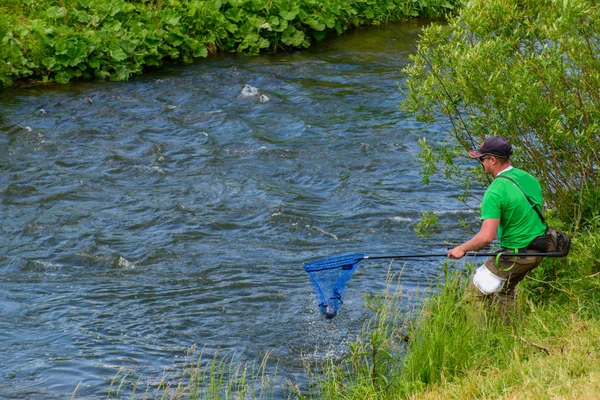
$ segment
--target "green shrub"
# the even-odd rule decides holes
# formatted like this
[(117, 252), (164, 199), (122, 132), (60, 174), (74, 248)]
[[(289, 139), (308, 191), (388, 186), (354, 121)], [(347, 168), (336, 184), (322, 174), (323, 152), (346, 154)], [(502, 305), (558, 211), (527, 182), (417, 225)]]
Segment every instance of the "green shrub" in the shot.
[(77, 78), (101, 78), (121, 81), (140, 73), (146, 68), (158, 68), (166, 61), (191, 63), (195, 59), (206, 57), (210, 52), (223, 51), (257, 54), (262, 51), (273, 51), (307, 47), (332, 32), (340, 34), (352, 27), (417, 16), (442, 15), (453, 9), (456, 0), (318, 0), (82, 0), (14, 0), (1, 7), (0, 24), (0, 86), (10, 85), (14, 79), (29, 77), (64, 83)]
[(436, 157), (429, 157), (426, 172), (431, 175), (440, 169), (450, 178), (461, 184), (468, 194), (472, 182), (487, 183), (479, 166), (474, 163), (457, 162), (461, 157), (466, 158), (466, 150), (477, 147), (486, 136), (497, 134), (507, 137), (516, 147), (515, 164), (531, 172), (541, 180), (548, 207), (554, 209), (563, 226), (577, 230), (591, 218), (600, 214), (600, 175), (597, 170), (600, 163), (600, 70), (598, 37), (600, 33), (600, 8), (594, 0), (576, 0), (565, 2), (541, 0), (523, 2), (519, 0), (476, 0), (465, 3), (458, 17), (451, 19), (447, 26), (434, 25), (425, 30), (420, 43), (420, 53), (412, 58), (414, 64), (407, 68), (406, 97), (402, 108), (418, 114), (422, 120), (444, 122), (450, 127), (448, 140), (438, 144), (425, 144)]

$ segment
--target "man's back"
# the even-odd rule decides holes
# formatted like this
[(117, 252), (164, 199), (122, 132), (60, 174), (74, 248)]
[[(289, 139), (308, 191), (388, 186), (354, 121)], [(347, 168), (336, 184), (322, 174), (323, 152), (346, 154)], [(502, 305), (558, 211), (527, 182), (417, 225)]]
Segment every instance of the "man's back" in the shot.
[(541, 186), (538, 181), (528, 172), (515, 168), (511, 168), (500, 173), (499, 176), (504, 176), (513, 180), (496, 177), (484, 195), (481, 208), (481, 219), (500, 218), (498, 233), (500, 244), (503, 248), (517, 249), (524, 248), (535, 238), (545, 233), (545, 226), (524, 195), (523, 190), (540, 211), (543, 203)]

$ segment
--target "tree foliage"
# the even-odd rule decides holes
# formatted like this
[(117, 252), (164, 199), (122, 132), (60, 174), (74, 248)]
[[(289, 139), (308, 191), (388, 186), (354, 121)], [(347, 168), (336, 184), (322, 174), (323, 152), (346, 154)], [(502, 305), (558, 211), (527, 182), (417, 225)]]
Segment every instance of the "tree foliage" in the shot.
[(542, 183), (548, 208), (555, 210), (557, 216), (563, 223), (577, 229), (600, 212), (600, 5), (594, 0), (471, 0), (464, 3), (459, 16), (450, 19), (448, 25), (433, 25), (424, 31), (419, 46), (419, 53), (412, 58), (413, 64), (407, 68), (406, 97), (401, 107), (418, 115), (421, 120), (434, 121), (450, 127), (448, 140), (437, 144), (423, 143), (427, 164), (426, 175), (441, 172), (461, 185), (469, 195), (472, 182), (486, 183), (479, 166), (459, 162), (466, 157), (465, 150), (477, 147), (486, 136), (498, 134), (507, 137), (516, 149), (513, 163), (537, 176)]

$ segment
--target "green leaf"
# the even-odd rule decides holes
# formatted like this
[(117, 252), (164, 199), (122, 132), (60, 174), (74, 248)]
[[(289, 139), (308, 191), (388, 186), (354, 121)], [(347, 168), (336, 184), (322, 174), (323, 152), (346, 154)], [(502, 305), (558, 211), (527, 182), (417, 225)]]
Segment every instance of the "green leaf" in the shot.
[(157, 38), (152, 35), (153, 36), (147, 36), (144, 40), (144, 42), (147, 46), (152, 47), (157, 47), (162, 41), (162, 40)]
[(124, 39), (121, 39), (119, 43), (122, 49), (128, 54), (132, 53), (135, 49), (138, 41), (132, 41)]
[(281, 40), (284, 44), (289, 46), (300, 47), (304, 40), (305, 36), (303, 32), (297, 29), (290, 25), (282, 34)]
[(93, 4), (94, 0), (78, 0), (78, 2), (82, 7), (87, 8), (88, 8)]
[(279, 15), (283, 18), (288, 21), (292, 21), (297, 16), (300, 9), (298, 5), (294, 5), (294, 6), (290, 8), (288, 4), (283, 4), (280, 10), (279, 11)]
[(167, 24), (173, 26), (178, 24), (181, 18), (180, 14), (174, 10), (164, 10), (160, 12), (161, 19)]
[(169, 32), (168, 36), (167, 34), (168, 42), (173, 46), (178, 47), (184, 42), (185, 38), (185, 36), (175, 32)]
[(193, 57), (197, 57), (195, 58), (201, 57), (205, 58), (208, 54), (208, 50), (207, 47), (198, 41), (192, 38), (188, 37), (186, 37), (185, 42), (192, 52)]
[(109, 72), (104, 69), (100, 70), (96, 70), (94, 73), (95, 77), (101, 79), (106, 79), (110, 77), (111, 76), (110, 72)]
[(17, 34), (20, 38), (24, 38), (29, 35), (29, 31), (26, 27), (22, 26), (16, 26), (13, 32)]
[(225, 12), (225, 16), (230, 20), (234, 22), (240, 22), (244, 15), (244, 13), (242, 9), (238, 8), (231, 8)]
[(325, 31), (314, 31), (312, 34), (312, 35), (317, 41), (321, 41), (326, 35)]
[(108, 14), (112, 17), (113, 17), (119, 13), (123, 9), (120, 7), (124, 4), (121, 2), (116, 2), (112, 4), (111, 3)]
[(47, 12), (48, 17), (52, 19), (62, 18), (66, 15), (66, 11), (65, 8), (53, 6), (48, 9)]
[(109, 53), (113, 60), (117, 61), (117, 62), (125, 60), (128, 56), (119, 45), (114, 44), (110, 46), (110, 48)]
[(56, 44), (55, 45), (55, 54), (60, 55), (66, 54), (68, 50), (68, 45), (67, 41), (63, 40), (57, 40)]
[(33, 19), (28, 22), (27, 27), (32, 31), (42, 31), (44, 28), (45, 30), (45, 21), (40, 19)]
[(145, 59), (147, 52), (143, 51), (137, 51), (133, 53), (133, 59), (136, 64), (140, 64), (140, 65), (144, 64), (148, 64)]
[(229, 24), (225, 24), (225, 29), (229, 32), (233, 34), (235, 34), (239, 29), (238, 25), (237, 25), (233, 23), (227, 23)]
[(260, 38), (258, 43), (259, 47), (259, 48), (264, 49), (269, 48), (270, 44), (270, 42), (268, 39), (264, 38)]
[(326, 28), (325, 24), (321, 21), (318, 15), (314, 14), (312, 15), (308, 15), (302, 19), (302, 21), (312, 28), (318, 31), (322, 31)]
[(67, 66), (69, 66), (70, 62), (70, 58), (65, 54), (57, 54), (55, 57), (55, 59), (56, 63), (66, 67)]
[(257, 17), (251, 16), (247, 18), (249, 24), (258, 29), (262, 27), (266, 22), (266, 19), (261, 17)]
[(78, 42), (73, 41), (69, 43), (68, 47), (67, 54), (70, 58), (74, 58), (81, 57), (86, 55), (87, 46), (84, 42), (76, 41)]
[(73, 77), (73, 73), (70, 71), (62, 71), (58, 73), (57, 73), (54, 78), (57, 83), (68, 83), (71, 78)]
[(123, 3), (122, 10), (120, 10), (124, 13), (129, 13), (135, 10), (136, 8), (133, 4), (127, 3), (125, 3), (124, 5)]
[(208, 49), (203, 45), (201, 45), (194, 49), (193, 54), (194, 57), (199, 57), (206, 58), (208, 55)]
[(53, 67), (56, 63), (56, 61), (54, 57), (47, 57), (42, 60), (42, 65), (44, 65), (49, 70), (53, 68)]
[(92, 19), (92, 16), (85, 12), (76, 10), (74, 12), (78, 21), (84, 24), (85, 24), (89, 23)]
[(125, 81), (129, 79), (129, 70), (126, 65), (118, 65), (115, 69), (116, 73), (111, 76), (111, 80), (121, 81)]
[(162, 61), (160, 57), (157, 55), (149, 55), (144, 58), (146, 65), (150, 66), (154, 66), (159, 67), (162, 65)]

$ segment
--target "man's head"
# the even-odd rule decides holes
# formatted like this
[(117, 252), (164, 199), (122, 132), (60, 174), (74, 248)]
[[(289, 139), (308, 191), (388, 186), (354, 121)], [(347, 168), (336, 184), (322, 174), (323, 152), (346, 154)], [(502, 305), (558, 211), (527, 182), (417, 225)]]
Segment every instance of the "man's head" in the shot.
[(504, 137), (498, 136), (490, 136), (482, 143), (480, 148), (469, 151), (469, 156), (478, 160), (482, 165), (486, 173), (495, 175), (511, 164), (509, 158), (512, 153), (512, 147), (508, 141)]
[(487, 155), (492, 156), (503, 159), (508, 159), (512, 153), (512, 147), (506, 138), (499, 136), (490, 136), (482, 143), (480, 148), (472, 150), (468, 153), (471, 158), (480, 158)]

